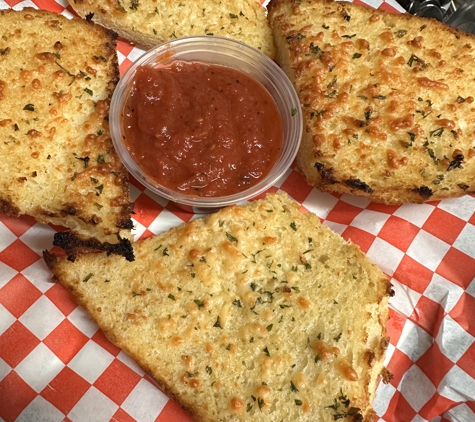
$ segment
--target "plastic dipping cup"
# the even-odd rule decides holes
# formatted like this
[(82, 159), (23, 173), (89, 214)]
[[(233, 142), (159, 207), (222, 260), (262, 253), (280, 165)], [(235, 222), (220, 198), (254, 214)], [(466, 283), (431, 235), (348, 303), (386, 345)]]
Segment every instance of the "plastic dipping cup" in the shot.
[[(292, 84), (280, 67), (260, 51), (241, 42), (226, 38), (211, 36), (194, 36), (181, 38), (164, 43), (148, 51), (132, 64), (119, 81), (112, 98), (109, 116), (111, 134), (114, 145), (120, 158), (130, 173), (142, 184), (153, 192), (193, 212), (211, 212), (225, 206), (243, 202), (253, 198), (266, 191), (282, 177), (292, 164), (299, 148), (302, 132), (302, 115), (298, 98)], [(145, 174), (126, 148), (122, 134), (122, 120), (124, 105), (128, 96), (135, 73), (139, 66), (164, 66), (176, 60), (187, 61), (195, 61), (232, 67), (248, 74), (261, 83), (269, 92), (273, 98), (281, 115), (283, 132), (281, 152), (275, 164), (268, 174), (255, 185), (238, 193), (226, 196), (208, 197), (186, 195), (162, 186)]]

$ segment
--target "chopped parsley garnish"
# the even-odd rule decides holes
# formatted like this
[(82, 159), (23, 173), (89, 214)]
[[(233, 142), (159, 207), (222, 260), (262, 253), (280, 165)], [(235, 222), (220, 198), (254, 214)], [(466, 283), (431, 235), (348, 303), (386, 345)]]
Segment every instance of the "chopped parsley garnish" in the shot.
[(290, 383), (290, 388), (292, 392), (299, 392), (299, 391), (296, 387), (292, 381)]
[(417, 56), (414, 54), (412, 54), (408, 62), (407, 63), (411, 68), (414, 63), (415, 62), (419, 62), (422, 67), (426, 67), (427, 66), (425, 62)]
[(297, 35), (290, 35), (286, 37), (286, 39), (289, 44), (291, 39), (295, 39), (297, 41), (301, 41), (301, 40), (306, 38), (306, 36), (300, 33), (295, 34)]
[(439, 164), (440, 161), (436, 156), (434, 152), (431, 148), (428, 148), (427, 150), (429, 154), (429, 155), (433, 160), (435, 164)]
[(126, 11), (124, 7), (122, 5), (120, 1), (121, 0), (117, 0), (117, 9), (121, 12), (126, 13)]
[(200, 310), (203, 306), (204, 308), (204, 301), (196, 299), (195, 298), (194, 302), (198, 307)]
[(88, 156), (84, 157), (79, 157), (75, 156), (75, 158), (84, 162), (84, 167), (87, 168), (88, 168), (88, 164), (90, 159)]
[(174, 301), (175, 301), (175, 296), (174, 295), (170, 293), (168, 296), (168, 298)]
[(93, 96), (93, 91), (88, 88), (85, 88), (84, 91), (85, 92), (90, 95)]
[(424, 110), (416, 110), (415, 109), (416, 113), (420, 113), (421, 114), (423, 118), (425, 118), (431, 113), (433, 112), (431, 111), (430, 110), (427, 114)]
[(464, 158), (463, 154), (459, 154), (451, 161), (449, 167), (448, 165), (447, 171), (449, 171), (453, 170), (457, 168), (463, 168), (462, 165), (461, 165), (464, 159)]
[(317, 55), (321, 53), (322, 53), (322, 51), (319, 47), (314, 45), (312, 41), (310, 44), (310, 49), (313, 54)]
[(241, 308), (242, 306), (242, 305), (241, 301), (238, 299), (234, 300), (232, 303), (233, 305)]
[(432, 136), (436, 137), (440, 137), (444, 131), (444, 128), (442, 127), (439, 128), (430, 132), (430, 136), (432, 137)]
[[(325, 409), (332, 409), (334, 413), (333, 415), (334, 421), (345, 418), (349, 417), (353, 417), (353, 420), (361, 420), (363, 419), (357, 419), (357, 414), (361, 418), (360, 409), (356, 407), (350, 407), (350, 400), (347, 396), (343, 394), (342, 390), (340, 388), (340, 395), (337, 400), (335, 397), (333, 404), (325, 407)], [(345, 409), (340, 408), (344, 407)]]
[(295, 222), (292, 222), (290, 225), (291, 228), (295, 231), (297, 231), (297, 226)]
[(34, 105), (32, 104), (28, 104), (24, 106), (23, 110), (30, 111), (35, 111)]
[(291, 116), (295, 116), (297, 113), (297, 109), (295, 108), (291, 108)]
[(231, 235), (230, 233), (226, 232), (226, 235), (229, 240), (229, 241), (234, 242), (238, 243), (236, 242), (238, 242), (237, 238)]
[(90, 280), (90, 279), (93, 275), (93, 273), (89, 273), (83, 280), (83, 282), (86, 282)]
[(213, 326), (213, 327), (222, 328), (220, 321), (220, 317), (218, 316), (216, 321), (214, 325)]

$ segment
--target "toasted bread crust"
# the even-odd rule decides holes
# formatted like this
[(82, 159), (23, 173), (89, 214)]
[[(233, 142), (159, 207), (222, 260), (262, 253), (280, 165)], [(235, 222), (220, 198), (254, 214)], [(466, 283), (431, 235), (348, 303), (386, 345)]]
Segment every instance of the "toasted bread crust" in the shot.
[(122, 37), (145, 49), (149, 49), (165, 41), (184, 36), (201, 35), (205, 34), (232, 38), (246, 43), (260, 50), (271, 58), (275, 58), (275, 50), (270, 29), (265, 16), (265, 10), (257, 0), (208, 0), (201, 2), (187, 0), (179, 2), (172, 0), (166, 0), (158, 3), (151, 0), (143, 0), (129, 4), (124, 1), (106, 2), (99, 0), (69, 0), (72, 7), (81, 17), (91, 20), (115, 31)]
[(119, 78), (119, 71), (116, 52), (116, 34), (90, 22), (79, 19), (70, 20), (54, 13), (27, 8), (20, 11), (0, 10), (0, 161), (0, 212), (16, 216), (23, 214), (31, 215), (39, 222), (65, 226), (81, 236), (114, 242), (118, 235), (130, 236), (132, 206), (129, 199), (128, 174), (114, 151), (107, 121), (110, 98)]
[[(339, 412), (349, 420), (370, 421), (374, 413), (371, 408), (387, 345), (386, 324), (388, 317), (388, 297), (392, 289), (388, 279), (357, 247), (322, 225), (314, 214), (301, 212), (298, 205), (283, 194), (276, 194), (242, 207), (235, 205), (203, 219), (197, 219), (161, 235), (133, 244), (136, 261), (129, 263), (120, 258), (103, 254), (80, 255), (73, 263), (45, 252), (45, 261), (57, 280), (70, 289), (79, 304), (89, 312), (110, 340), (123, 349), (198, 421), (279, 420), (331, 422)], [(339, 408), (331, 410), (335, 399)]]
[(354, 194), (387, 204), (416, 203), (460, 196), (475, 193), (475, 153), (473, 109), (475, 71), (472, 64), (475, 59), (475, 37), (436, 21), (407, 14), (398, 15), (356, 4), (326, 0), (313, 0), (298, 2), (291, 0), (272, 0), (268, 6), (268, 14), (278, 51), (278, 61), (293, 82), (300, 99), (306, 128), (297, 158), (297, 164), (309, 183), (324, 191)]
[(107, 255), (114, 254), (120, 255), (124, 257), (129, 261), (133, 261), (134, 259), (133, 249), (129, 239), (119, 239), (118, 243), (111, 244), (107, 242), (100, 242), (95, 239), (82, 239), (69, 232), (59, 232), (54, 235), (53, 245), (60, 247), (64, 250), (68, 257), (68, 260), (73, 261), (75, 260), (77, 255), (92, 253), (97, 253), (102, 251), (107, 253)]

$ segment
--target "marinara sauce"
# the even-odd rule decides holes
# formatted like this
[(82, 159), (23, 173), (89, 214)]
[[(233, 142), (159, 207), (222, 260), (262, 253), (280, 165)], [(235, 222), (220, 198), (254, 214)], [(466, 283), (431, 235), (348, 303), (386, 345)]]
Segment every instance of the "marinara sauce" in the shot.
[(148, 66), (139, 67), (134, 77), (130, 94), (125, 105), (123, 119), (123, 133), (128, 151), (146, 174), (160, 184), (170, 189), (192, 195), (214, 197), (234, 194), (253, 186), (268, 174), (279, 156), (282, 142), (282, 121), (275, 102), (264, 86), (243, 72), (223, 66), (194, 62), (177, 61), (165, 68), (155, 68)]

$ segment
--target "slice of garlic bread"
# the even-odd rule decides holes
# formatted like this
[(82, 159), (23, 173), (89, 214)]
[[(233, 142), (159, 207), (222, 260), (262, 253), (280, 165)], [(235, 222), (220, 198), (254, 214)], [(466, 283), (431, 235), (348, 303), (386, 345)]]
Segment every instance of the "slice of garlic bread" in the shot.
[(475, 122), (474, 117), (475, 67), (475, 37), (433, 20), (410, 15), (392, 14), (360, 5), (324, 0), (272, 0), (268, 6), (268, 14), (278, 51), (278, 61), (292, 80), (300, 98), (306, 128), (296, 162), (310, 184), (322, 190), (361, 195), (374, 201), (392, 204), (445, 199), (475, 192)]
[(130, 215), (132, 208), (129, 198), (128, 175), (113, 148), (108, 125), (108, 111), (111, 94), (119, 78), (115, 35), (99, 26), (81, 19), (70, 20), (54, 13), (27, 8), (21, 11), (4, 10), (0, 12), (0, 212), (16, 216), (26, 213), (40, 222), (64, 226), (83, 238), (95, 238), (102, 242), (117, 242), (117, 236), (129, 236), (132, 225)]
[(72, 7), (81, 17), (90, 19), (115, 31), (125, 39), (132, 41), (142, 48), (148, 49), (165, 41), (184, 36), (200, 35), (221, 36), (238, 40), (257, 48), (270, 57), (274, 59), (275, 51), (271, 31), (265, 15), (265, 10), (258, 0), (207, 0), (203, 1), (187, 0), (178, 1), (168, 0), (157, 2), (153, 0), (120, 0), (107, 2), (100, 0), (69, 0)]
[(321, 224), (317, 216), (311, 213), (302, 213), (299, 206), (283, 194), (270, 194), (264, 199), (242, 206), (234, 206), (182, 225), (163, 234), (134, 244), (136, 260), (130, 263), (116, 256), (107, 257), (104, 253), (79, 256), (74, 263), (45, 252), (44, 257), (56, 280), (71, 290), (78, 302), (89, 312), (111, 341), (123, 349), (157, 380), (162, 389), (176, 399), (198, 421), (333, 421), (340, 415), (344, 421), (370, 421), (374, 413), (371, 407), (379, 376), (384, 371), (383, 362), (387, 340), (388, 299), (391, 289), (388, 279), (356, 246)]

